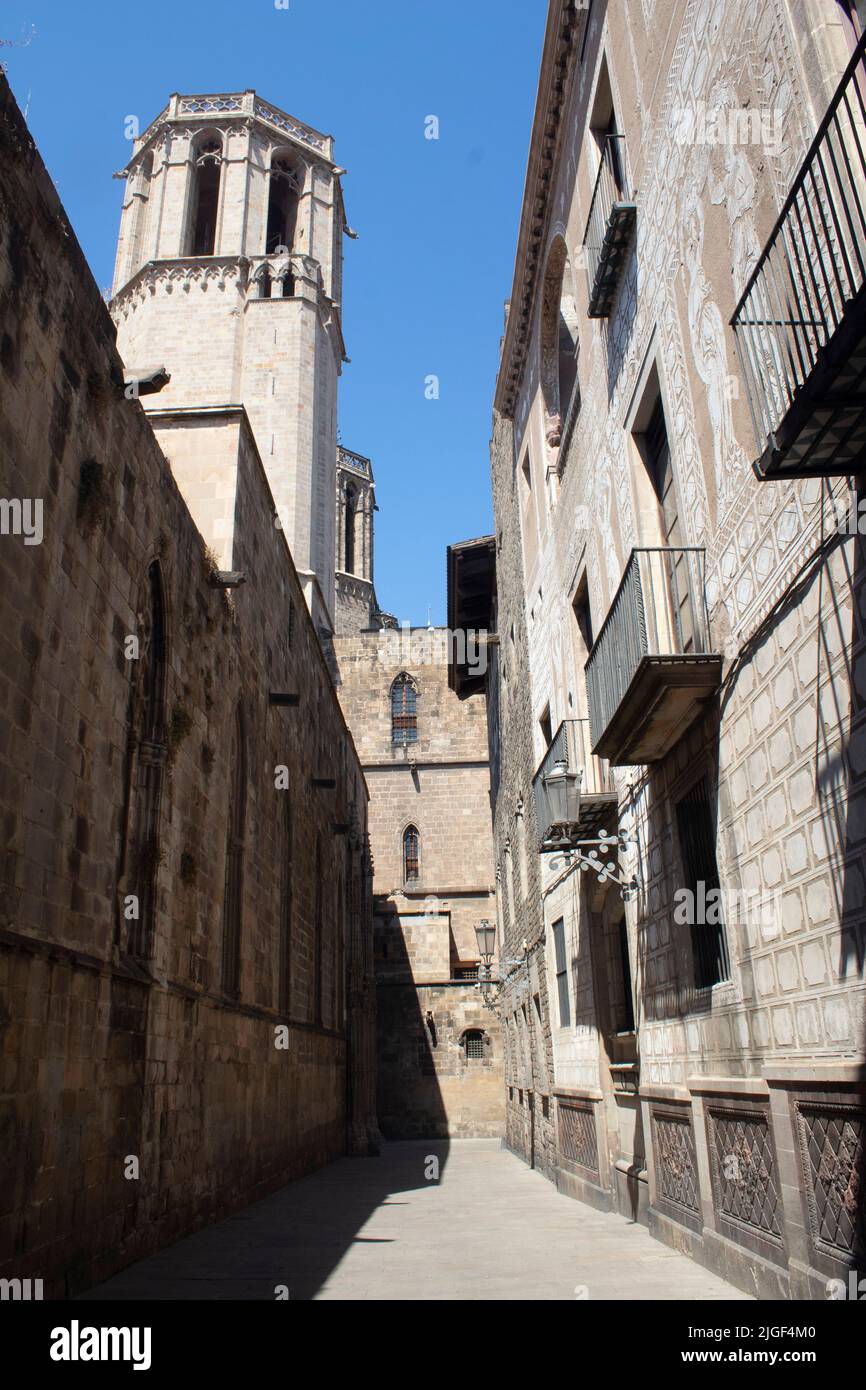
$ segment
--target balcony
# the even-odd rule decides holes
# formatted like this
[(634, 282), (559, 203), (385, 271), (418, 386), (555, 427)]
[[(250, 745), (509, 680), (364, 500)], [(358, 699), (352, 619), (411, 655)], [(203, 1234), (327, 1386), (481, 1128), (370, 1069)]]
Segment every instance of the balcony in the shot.
[(700, 714), (703, 704), (717, 691), (721, 679), (722, 657), (712, 652), (705, 592), (705, 552), (698, 548), (633, 549), (614, 600), (585, 666), (590, 714), (592, 751), (614, 766), (651, 763), (661, 760)]
[(636, 205), (628, 193), (625, 170), (625, 143), (623, 135), (610, 135), (605, 138), (584, 239), (590, 289), (588, 312), (590, 318), (608, 318), (620, 282), (625, 261), (633, 239), (636, 222)]
[(753, 466), (760, 480), (848, 475), (861, 470), (866, 439), (866, 104), (866, 39), (864, 35), (835, 94), (731, 321), (760, 453)]
[[(608, 765), (591, 752), (589, 719), (564, 721), (559, 727), (533, 780), (533, 792), (540, 843), (539, 852), (548, 853), (571, 847), (571, 839), (593, 838), (600, 829), (614, 831), (617, 812), (617, 797)], [(544, 780), (555, 770), (557, 763), (564, 763), (567, 771), (581, 773), (579, 809), (576, 820), (556, 821)]]

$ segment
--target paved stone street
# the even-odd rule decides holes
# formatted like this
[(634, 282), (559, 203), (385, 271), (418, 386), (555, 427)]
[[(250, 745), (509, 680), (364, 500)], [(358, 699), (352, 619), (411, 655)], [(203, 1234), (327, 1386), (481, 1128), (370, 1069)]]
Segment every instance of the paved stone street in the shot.
[[(573, 1300), (583, 1286), (589, 1299), (716, 1300), (748, 1298), (700, 1266), (651, 1238), (645, 1229), (616, 1215), (600, 1213), (559, 1194), (549, 1182), (491, 1140), (390, 1143), (379, 1160), (344, 1159), (123, 1272), (85, 1296), (90, 1299), (273, 1299), (276, 1285), (287, 1285), (291, 1299), (396, 1300)], [(429, 1155), (439, 1158), (440, 1182), (424, 1179)]]

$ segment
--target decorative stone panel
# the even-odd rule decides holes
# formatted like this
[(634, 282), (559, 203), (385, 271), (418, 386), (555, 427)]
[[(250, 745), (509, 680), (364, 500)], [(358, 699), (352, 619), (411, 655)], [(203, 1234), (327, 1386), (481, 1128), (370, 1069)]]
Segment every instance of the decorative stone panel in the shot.
[(699, 1230), (701, 1222), (700, 1191), (690, 1111), (684, 1106), (671, 1108), (653, 1108), (651, 1120), (654, 1166), (656, 1189), (654, 1205), (674, 1219)]
[(863, 1258), (866, 1253), (866, 1210), (864, 1206), (864, 1184), (866, 1177), (866, 1114), (856, 1106), (798, 1101), (796, 1105), (797, 1128), (812, 1243), (817, 1251), (835, 1258)]
[(775, 1249), (775, 1258), (784, 1243), (779, 1178), (768, 1114), (764, 1109), (712, 1104), (707, 1110), (707, 1123), (714, 1205), (718, 1228), (722, 1234), (753, 1249)]
[(564, 1158), (589, 1172), (597, 1181), (599, 1177), (598, 1150), (594, 1109), (593, 1105), (566, 1104), (560, 1101), (558, 1106), (559, 1114), (559, 1140), (561, 1153)]

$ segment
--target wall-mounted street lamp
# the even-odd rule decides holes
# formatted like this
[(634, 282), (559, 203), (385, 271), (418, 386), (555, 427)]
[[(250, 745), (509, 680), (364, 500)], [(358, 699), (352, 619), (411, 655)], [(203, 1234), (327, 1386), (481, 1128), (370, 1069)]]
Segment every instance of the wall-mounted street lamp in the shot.
[[(487, 919), (482, 919), (475, 928), (479, 956), (482, 962), (479, 968), (479, 979), (476, 987), (481, 991), (484, 1005), (495, 1013), (499, 1013), (501, 991), (504, 983), (501, 977), (494, 979), (492, 975), (491, 963), (496, 949), (496, 926)], [(525, 966), (528, 948), (526, 941), (522, 943), (525, 955), (518, 959), (500, 959), (499, 964), (500, 973), (503, 967), (510, 969)]]
[(625, 880), (619, 870), (616, 855), (626, 852), (631, 842), (624, 831), (609, 835), (602, 829), (595, 838), (580, 839), (581, 792), (583, 776), (582, 770), (569, 769), (567, 758), (556, 759), (550, 771), (543, 773), (540, 779), (540, 818), (546, 828), (544, 849), (563, 853), (568, 864), (575, 862), (582, 871), (594, 870), (601, 883), (612, 881), (619, 885), (623, 898), (627, 900), (637, 888), (636, 879)]

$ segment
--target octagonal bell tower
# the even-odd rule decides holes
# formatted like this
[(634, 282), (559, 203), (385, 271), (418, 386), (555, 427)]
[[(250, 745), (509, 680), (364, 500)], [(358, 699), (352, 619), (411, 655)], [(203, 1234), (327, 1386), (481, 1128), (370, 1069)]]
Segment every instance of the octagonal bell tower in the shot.
[(337, 385), (344, 354), (341, 319), (342, 241), (346, 223), (332, 140), (249, 92), (235, 94), (173, 97), (135, 143), (128, 166), (111, 306), (128, 376), (164, 366), (171, 380), (158, 394), (141, 398), (201, 532), (226, 569), (231, 569), (241, 473), (250, 463), (243, 453), (247, 419), (274, 498), (275, 508), (317, 622), (331, 627), (334, 604)]

